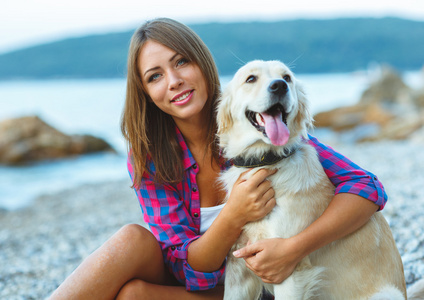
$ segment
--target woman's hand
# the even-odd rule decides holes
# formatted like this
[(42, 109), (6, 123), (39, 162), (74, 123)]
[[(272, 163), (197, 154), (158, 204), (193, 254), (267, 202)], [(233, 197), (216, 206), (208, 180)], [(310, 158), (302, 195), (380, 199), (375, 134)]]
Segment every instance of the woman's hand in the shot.
[(271, 181), (265, 179), (276, 172), (276, 170), (264, 169), (260, 169), (249, 178), (245, 179), (246, 172), (242, 173), (234, 185), (226, 205), (224, 208), (230, 210), (232, 217), (238, 220), (242, 226), (249, 222), (261, 219), (267, 215), (274, 207), (276, 203), (275, 197), (275, 192), (271, 185)]
[(266, 283), (277, 284), (282, 282), (291, 275), (295, 268), (302, 258), (291, 239), (274, 238), (261, 240), (253, 244), (249, 244), (243, 248), (233, 252), (233, 255), (238, 258), (244, 258), (247, 267), (251, 270)]

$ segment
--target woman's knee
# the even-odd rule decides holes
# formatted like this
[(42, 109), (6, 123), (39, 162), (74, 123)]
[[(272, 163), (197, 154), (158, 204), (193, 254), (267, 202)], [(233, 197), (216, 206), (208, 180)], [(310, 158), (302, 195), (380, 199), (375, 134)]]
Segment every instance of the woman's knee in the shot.
[(125, 245), (138, 247), (143, 245), (143, 248), (151, 246), (151, 247), (156, 248), (159, 246), (157, 240), (149, 230), (142, 226), (137, 224), (127, 224), (120, 229), (112, 238), (118, 242), (126, 244)]
[(135, 237), (140, 237), (142, 238), (146, 236), (151, 236), (153, 237), (152, 233), (147, 229), (144, 227), (138, 224), (127, 224), (122, 227), (121, 227), (117, 233), (121, 236), (134, 238)]
[(129, 224), (122, 227), (114, 236), (111, 240), (111, 245), (120, 255), (125, 257), (128, 268), (133, 269), (134, 278), (137, 278), (151, 282), (160, 283), (164, 281), (165, 275), (165, 266), (161, 249), (159, 243), (151, 232), (145, 228), (137, 224)]
[(124, 226), (113, 235), (105, 244), (102, 251), (108, 255), (108, 256), (113, 255), (120, 258), (123, 261), (127, 260), (129, 264), (139, 265), (143, 265), (149, 262), (156, 262), (160, 265), (163, 265), (163, 261), (162, 252), (158, 242), (152, 233), (145, 228), (137, 224), (129, 224)]

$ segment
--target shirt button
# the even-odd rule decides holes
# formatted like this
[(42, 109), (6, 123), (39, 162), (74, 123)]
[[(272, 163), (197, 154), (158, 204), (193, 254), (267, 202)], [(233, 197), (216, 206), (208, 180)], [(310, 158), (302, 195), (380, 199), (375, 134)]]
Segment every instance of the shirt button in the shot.
[(171, 246), (171, 250), (175, 250), (177, 248), (175, 246)]
[(193, 192), (197, 192), (197, 188), (195, 187), (193, 187), (192, 190)]
[(197, 169), (197, 164), (194, 164), (193, 167), (195, 169)]
[(199, 215), (198, 213), (194, 213), (194, 217), (196, 218), (200, 216)]

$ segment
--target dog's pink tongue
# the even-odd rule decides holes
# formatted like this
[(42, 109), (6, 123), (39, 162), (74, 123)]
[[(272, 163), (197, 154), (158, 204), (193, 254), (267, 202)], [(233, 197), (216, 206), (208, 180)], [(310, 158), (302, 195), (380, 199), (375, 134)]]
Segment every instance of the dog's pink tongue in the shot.
[(270, 115), (266, 113), (261, 114), (264, 120), (265, 124), (265, 130), (268, 137), (273, 145), (280, 146), (286, 144), (289, 139), (290, 135), (289, 130), (285, 124), (282, 120), (282, 115), (280, 111), (279, 113), (274, 115)]

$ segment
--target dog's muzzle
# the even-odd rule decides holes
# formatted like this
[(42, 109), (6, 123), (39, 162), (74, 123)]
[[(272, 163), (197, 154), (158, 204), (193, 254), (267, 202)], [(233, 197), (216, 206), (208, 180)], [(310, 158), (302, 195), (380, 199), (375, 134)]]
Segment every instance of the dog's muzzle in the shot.
[(246, 117), (254, 127), (266, 137), (268, 137), (272, 144), (280, 146), (285, 144), (288, 141), (290, 134), (287, 124), (287, 120), (288, 114), (286, 110), (289, 87), (286, 81), (282, 79), (275, 79), (268, 85), (268, 91), (270, 94), (270, 107), (266, 110), (262, 112), (257, 112), (249, 110), (246, 110)]

